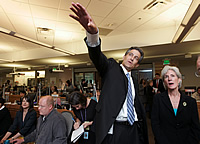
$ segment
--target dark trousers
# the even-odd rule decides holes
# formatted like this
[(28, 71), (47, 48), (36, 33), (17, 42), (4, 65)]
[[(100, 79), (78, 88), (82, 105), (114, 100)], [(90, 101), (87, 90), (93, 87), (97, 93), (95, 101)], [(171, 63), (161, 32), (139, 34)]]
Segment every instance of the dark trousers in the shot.
[(107, 134), (107, 135), (103, 141), (102, 144), (143, 144), (144, 142), (144, 138), (142, 137), (141, 130), (138, 129), (138, 126), (136, 121), (132, 126), (128, 125), (124, 125), (119, 123), (115, 123), (114, 125), (113, 134)]

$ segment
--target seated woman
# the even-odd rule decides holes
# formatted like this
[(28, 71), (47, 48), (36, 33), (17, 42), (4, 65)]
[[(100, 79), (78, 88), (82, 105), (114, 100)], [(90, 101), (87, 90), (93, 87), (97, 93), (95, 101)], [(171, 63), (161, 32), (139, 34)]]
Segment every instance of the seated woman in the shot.
[(11, 121), (11, 116), (9, 111), (4, 105), (5, 100), (2, 98), (0, 98), (0, 140), (1, 140), (8, 130), (11, 124), (12, 120)]
[(161, 73), (165, 88), (167, 89), (165, 92), (155, 95), (154, 98), (151, 118), (152, 128), (155, 138), (155, 143), (158, 144), (198, 144), (200, 139), (200, 126), (198, 112), (197, 108), (197, 104), (194, 98), (187, 96), (179, 90), (181, 86), (182, 80), (182, 76), (178, 68), (173, 66), (165, 66), (162, 71)]
[(33, 108), (33, 104), (30, 98), (26, 96), (24, 96), (21, 100), (21, 104), (20, 109), (16, 114), (16, 116), (13, 123), (10, 127), (8, 131), (1, 141), (1, 143), (2, 143), (11, 136), (11, 134), (16, 131), (18, 127), (19, 131), (19, 132), (11, 138), (12, 140), (17, 138), (21, 136), (23, 136), (23, 137), (29, 134), (33, 131), (34, 131), (36, 127), (37, 115), (36, 111)]
[(85, 131), (83, 135), (82, 135), (78, 141), (78, 144), (95, 144), (95, 135), (94, 131), (93, 122), (95, 115), (95, 108), (97, 103), (96, 101), (89, 98), (86, 98), (82, 93), (75, 91), (76, 92), (72, 92), (70, 96), (69, 103), (72, 105), (74, 114), (76, 115), (76, 121), (74, 124), (74, 129), (78, 129), (81, 124), (83, 124)]

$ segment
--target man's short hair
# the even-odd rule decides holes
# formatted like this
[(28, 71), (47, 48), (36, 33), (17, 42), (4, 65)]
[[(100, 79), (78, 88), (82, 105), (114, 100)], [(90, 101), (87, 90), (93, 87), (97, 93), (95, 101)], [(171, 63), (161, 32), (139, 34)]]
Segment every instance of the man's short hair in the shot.
[(130, 47), (125, 53), (125, 57), (130, 51), (135, 49), (135, 50), (139, 51), (139, 52), (141, 56), (139, 60), (138, 59), (138, 64), (140, 64), (144, 57), (144, 53), (142, 49), (138, 47)]
[(197, 87), (197, 92), (198, 90), (199, 88), (200, 90), (200, 87)]
[(158, 73), (154, 74), (160, 76), (160, 74)]

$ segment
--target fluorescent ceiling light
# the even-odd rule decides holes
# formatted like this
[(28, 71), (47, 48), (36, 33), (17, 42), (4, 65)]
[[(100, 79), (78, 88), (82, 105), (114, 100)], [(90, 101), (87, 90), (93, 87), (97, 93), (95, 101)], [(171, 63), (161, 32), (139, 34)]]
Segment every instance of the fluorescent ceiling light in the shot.
[(27, 41), (41, 46), (54, 50), (59, 52), (64, 53), (67, 55), (76, 55), (72, 52), (70, 52), (59, 48), (55, 48), (55, 46), (52, 46), (48, 44), (38, 41), (22, 35), (17, 33), (13, 31), (8, 30), (4, 28), (0, 27), (0, 32), (14, 37)]
[(193, 0), (185, 16), (176, 33), (172, 41), (174, 43), (181, 43), (188, 35), (192, 30), (197, 23), (199, 22), (200, 18), (199, 19), (200, 13), (200, 0)]

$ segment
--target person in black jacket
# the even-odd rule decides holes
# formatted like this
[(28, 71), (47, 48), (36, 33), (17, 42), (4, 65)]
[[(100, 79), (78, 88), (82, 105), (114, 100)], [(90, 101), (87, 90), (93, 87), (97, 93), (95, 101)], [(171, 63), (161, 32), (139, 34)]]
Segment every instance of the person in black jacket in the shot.
[(96, 130), (95, 132), (96, 136), (96, 144), (129, 144), (133, 143), (140, 144), (148, 144), (148, 138), (146, 122), (146, 115), (142, 104), (139, 99), (138, 90), (138, 85), (130, 71), (137, 67), (138, 67), (143, 58), (144, 54), (140, 48), (136, 47), (132, 47), (128, 49), (123, 57), (123, 61), (122, 64), (117, 63), (113, 58), (108, 59), (102, 52), (101, 49), (101, 40), (99, 39), (99, 35), (98, 28), (89, 14), (86, 10), (81, 4), (77, 3), (72, 3), (72, 7), (69, 8), (76, 14), (69, 16), (76, 20), (84, 27), (87, 32), (87, 36), (85, 39), (88, 49), (90, 58), (94, 64), (96, 68), (100, 74), (103, 84), (100, 99), (96, 107), (96, 113), (94, 121)]
[(36, 111), (33, 108), (33, 103), (29, 97), (25, 96), (22, 98), (21, 99), (21, 104), (20, 109), (21, 110), (17, 111), (16, 116), (13, 123), (10, 127), (8, 131), (4, 137), (2, 138), (1, 143), (2, 143), (11, 136), (12, 132), (13, 134), (17, 128), (19, 128), (19, 132), (11, 138), (10, 137), (10, 141), (12, 139), (13, 140), (21, 136), (25, 136), (29, 134), (33, 131), (34, 131), (36, 127), (37, 115)]
[(8, 130), (9, 126), (10, 127), (11, 123), (12, 119), (11, 121), (11, 116), (9, 111), (4, 105), (5, 100), (2, 98), (0, 98), (0, 140), (1, 140)]
[(151, 118), (152, 128), (155, 138), (155, 143), (158, 144), (199, 144), (200, 128), (199, 118), (196, 100), (193, 98), (189, 96), (187, 96), (179, 90), (181, 86), (182, 80), (182, 76), (178, 68), (173, 66), (165, 66), (162, 71), (161, 73), (165, 86), (167, 90), (165, 92), (155, 95), (154, 98)]

